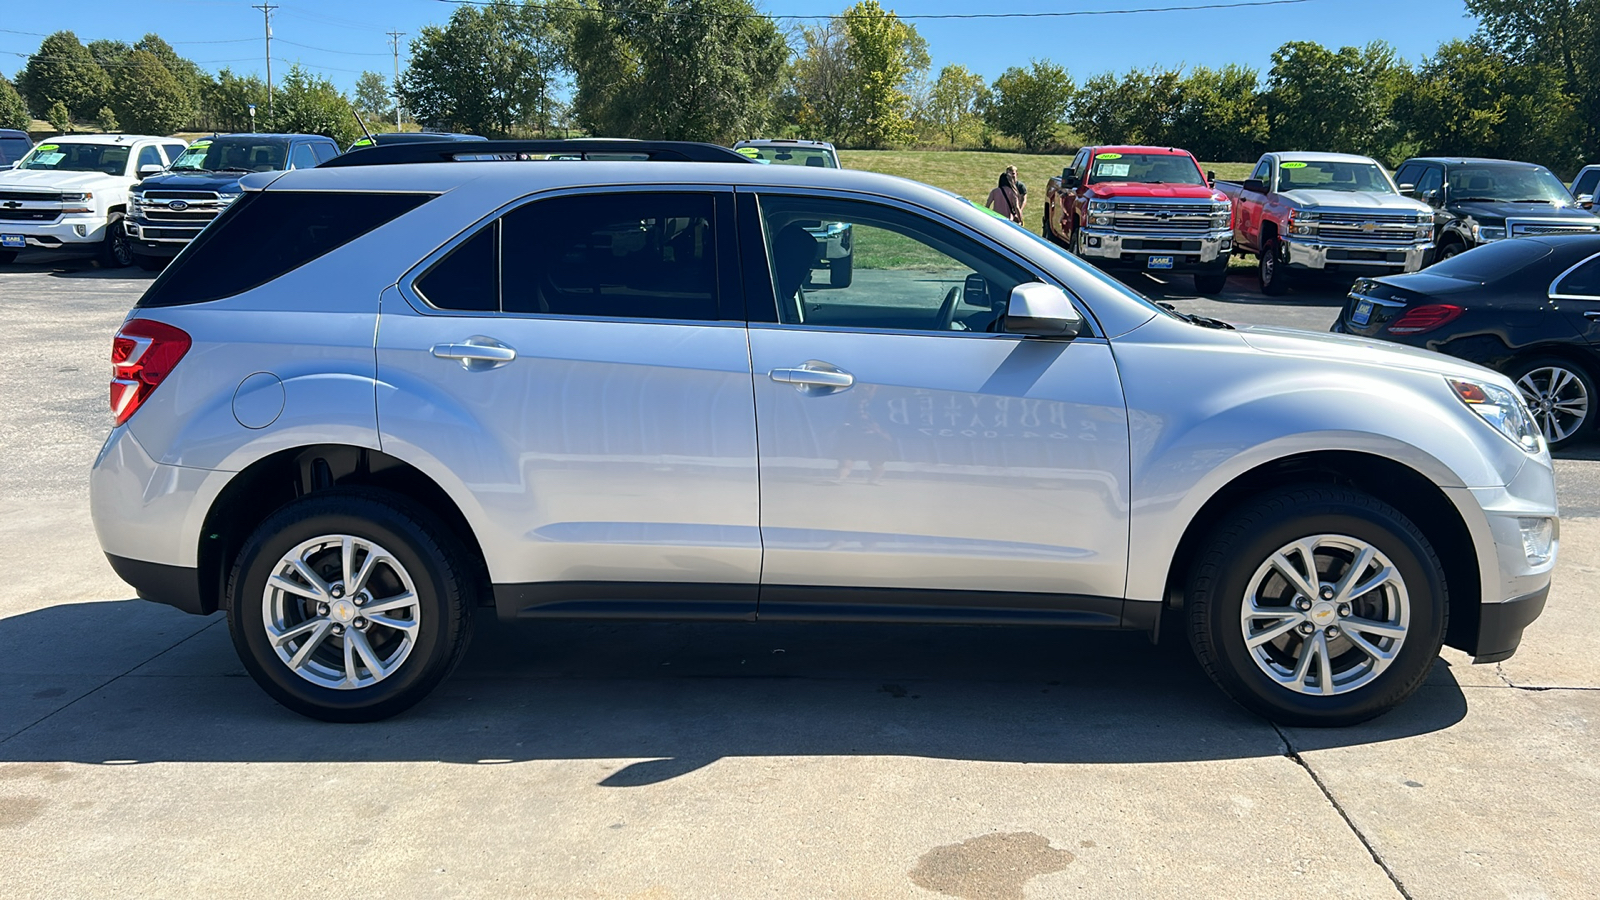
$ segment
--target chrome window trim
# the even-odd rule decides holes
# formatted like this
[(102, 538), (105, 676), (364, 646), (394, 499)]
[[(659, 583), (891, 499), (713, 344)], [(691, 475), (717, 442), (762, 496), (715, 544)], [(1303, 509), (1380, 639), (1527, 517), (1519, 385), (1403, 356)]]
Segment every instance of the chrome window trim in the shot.
[[(509, 313), (501, 311), (455, 310), (436, 307), (415, 286), (415, 282), (448, 253), (506, 214), (534, 202), (567, 196), (615, 193), (683, 193), (732, 194), (733, 188), (728, 185), (699, 185), (689, 184), (649, 185), (627, 184), (628, 185), (567, 186), (521, 196), (505, 203), (478, 219), (405, 271), (396, 282), (395, 288), (413, 309), (420, 315), (465, 318), (497, 317), (573, 321), (627, 322), (639, 324), (665, 324), (703, 326), (744, 327), (745, 322), (732, 320), (629, 318), (625, 317), (560, 315), (544, 313)], [(719, 243), (718, 254), (724, 252)]]
[[(1054, 285), (1065, 291), (1080, 314), (1091, 323), (1096, 333), (1103, 333), (1104, 329), (1092, 310), (1073, 288), (1050, 274), (1030, 258), (957, 220), (951, 218), (939, 211), (902, 199), (881, 194), (840, 189), (785, 186), (737, 185), (735, 192), (755, 194), (759, 200), (762, 194), (774, 195), (804, 196), (872, 203), (888, 206), (927, 218), (1003, 256), (1021, 267), (1040, 282)], [(927, 334), (940, 335), (946, 332), (932, 330), (884, 329), (889, 333)], [(820, 330), (825, 326), (815, 326), (813, 330)], [(770, 257), (767, 261), (770, 270)]]
[(924, 337), (978, 339), (1004, 339), (1018, 342), (1029, 341), (1054, 341), (1064, 343), (1081, 343), (1109, 345), (1109, 339), (1097, 336), (1086, 336), (1070, 338), (1057, 338), (1002, 332), (947, 331), (845, 326), (814, 326), (810, 325), (762, 322), (750, 322), (747, 327), (751, 330), (790, 331), (813, 333), (905, 335)]
[(1600, 302), (1600, 295), (1566, 294), (1557, 292), (1557, 285), (1565, 278), (1581, 267), (1600, 258), (1600, 253), (1596, 253), (1583, 259), (1566, 269), (1553, 279), (1547, 291), (1549, 299)]

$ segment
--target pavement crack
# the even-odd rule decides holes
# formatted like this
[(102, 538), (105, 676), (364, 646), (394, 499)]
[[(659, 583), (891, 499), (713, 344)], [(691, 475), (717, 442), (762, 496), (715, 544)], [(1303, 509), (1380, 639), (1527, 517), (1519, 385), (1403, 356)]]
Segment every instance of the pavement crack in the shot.
[(1356, 824), (1328, 787), (1309, 764), (1293, 746), (1289, 738), (1276, 723), (1271, 724), (1277, 734), (1283, 747), (1283, 755), (1303, 769), (1349, 829), (1367, 851), (1374, 863), (1378, 865), (1404, 900), (1415, 900), (1399, 877), (1381, 856), (1366, 836)]
[(1496, 676), (1508, 687), (1515, 690), (1533, 692), (1562, 691), (1600, 691), (1600, 686), (1531, 685), (1521, 684), (1515, 682), (1505, 674), (1502, 663), (1496, 663), (1495, 668)]

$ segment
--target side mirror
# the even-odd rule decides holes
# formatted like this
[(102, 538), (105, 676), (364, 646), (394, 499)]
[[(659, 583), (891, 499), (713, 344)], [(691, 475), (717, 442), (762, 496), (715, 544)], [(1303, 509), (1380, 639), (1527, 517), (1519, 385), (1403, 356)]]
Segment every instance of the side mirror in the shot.
[(1064, 291), (1058, 287), (1038, 282), (1019, 284), (1011, 291), (1004, 324), (1006, 333), (1074, 339), (1081, 331), (1083, 320)]
[(152, 175), (159, 174), (164, 171), (164, 167), (156, 164), (148, 164), (138, 168), (138, 176), (141, 180)]
[(962, 295), (962, 304), (988, 309), (992, 307), (992, 303), (987, 282), (981, 275), (974, 273), (967, 276), (964, 283)]
[(1433, 206), (1439, 206), (1441, 198), (1441, 191), (1437, 189), (1433, 189), (1424, 192), (1417, 198)]
[(1593, 209), (1594, 194), (1580, 194), (1575, 198), (1577, 205), (1585, 209)]
[(1075, 187), (1078, 183), (1078, 175), (1075, 169), (1071, 167), (1064, 167), (1062, 171), (1061, 180), (1062, 187)]
[(1216, 179), (1216, 174), (1214, 170), (1206, 170), (1205, 175), (1206, 183), (1208, 187), (1215, 187)]
[(1246, 192), (1268, 193), (1266, 186), (1260, 179), (1251, 178), (1246, 180), (1242, 184), (1242, 190)]

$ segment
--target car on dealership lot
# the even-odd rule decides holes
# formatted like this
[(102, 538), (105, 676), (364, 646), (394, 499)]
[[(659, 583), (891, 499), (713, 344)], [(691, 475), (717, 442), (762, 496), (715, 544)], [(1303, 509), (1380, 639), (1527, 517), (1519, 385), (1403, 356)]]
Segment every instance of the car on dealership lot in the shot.
[[(245, 668), (280, 703), (307, 716), (348, 721), (392, 716), (428, 695), (460, 659), (479, 605), (510, 619), (617, 618), (1065, 625), (1157, 632), (1164, 617), (1180, 623), (1208, 674), (1237, 702), (1281, 722), (1337, 726), (1390, 710), (1424, 682), (1444, 641), (1487, 663), (1509, 657), (1544, 604), (1560, 538), (1551, 457), (1511, 380), (1470, 363), (1380, 342), (1222, 323), (1165, 309), (1039, 237), (938, 189), (877, 173), (761, 165), (714, 145), (613, 141), (638, 162), (554, 161), (560, 142), (502, 142), (454, 154), (423, 144), (350, 153), (310, 170), (246, 176), (237, 200), (147, 290), (112, 341), (111, 430), (90, 476), (93, 525), (113, 568), (144, 597), (202, 615), (223, 609)], [(859, 276), (851, 288), (810, 291), (817, 221), (851, 224)]]
[(1256, 255), (1262, 292), (1274, 296), (1288, 291), (1297, 273), (1380, 274), (1417, 271), (1425, 264), (1433, 247), (1432, 208), (1401, 193), (1386, 171), (1369, 157), (1334, 153), (1276, 152), (1263, 155), (1248, 180), (1241, 183), (1221, 181), (1215, 186), (1233, 201), (1234, 251)]
[(123, 225), (130, 189), (143, 178), (160, 172), (184, 151), (184, 142), (168, 137), (116, 134), (62, 136), (51, 138), (32, 148), (11, 170), (0, 170), (0, 263), (9, 263), (24, 249), (55, 251), (93, 251), (103, 266), (128, 266), (134, 261)]
[(1215, 189), (1192, 153), (1176, 148), (1137, 146), (1082, 147), (1070, 166), (1048, 181), (1042, 230), (1046, 237), (1102, 268), (1152, 272), (1156, 274), (1192, 274), (1198, 294), (1218, 294), (1225, 286), (1233, 241), (1232, 204), (1228, 197)]
[(1356, 281), (1333, 331), (1407, 344), (1452, 355), (1503, 372), (1515, 382), (1548, 444), (1556, 448), (1593, 436), (1600, 402), (1595, 386), (1600, 382), (1600, 235), (1555, 235), (1496, 242), (1442, 262), (1420, 273)]
[(1580, 170), (1571, 184), (1570, 191), (1573, 196), (1575, 204), (1580, 208), (1592, 212), (1594, 207), (1594, 196), (1600, 188), (1600, 165), (1589, 165)]
[(1565, 233), (1600, 233), (1600, 219), (1577, 205), (1565, 186), (1545, 167), (1530, 163), (1492, 159), (1453, 157), (1408, 158), (1396, 171), (1396, 176), (1410, 195), (1429, 205), (1433, 215), (1436, 258), (1441, 261), (1493, 241), (1524, 236)]
[[(797, 139), (750, 139), (734, 143), (734, 150), (759, 163), (833, 169), (842, 168), (834, 144), (820, 141)], [(819, 264), (827, 270), (828, 288), (848, 288), (852, 282), (854, 256), (852, 246), (852, 233), (847, 222), (821, 222), (808, 229), (819, 245)]]
[(239, 180), (250, 173), (311, 168), (340, 154), (339, 148), (329, 137), (307, 134), (231, 134), (213, 136), (192, 142), (164, 173), (146, 178), (130, 190), (125, 226), (135, 262), (147, 270), (158, 270), (192, 240), (219, 213), (240, 196)]
[(12, 168), (34, 146), (26, 131), (10, 129), (0, 129), (0, 170)]

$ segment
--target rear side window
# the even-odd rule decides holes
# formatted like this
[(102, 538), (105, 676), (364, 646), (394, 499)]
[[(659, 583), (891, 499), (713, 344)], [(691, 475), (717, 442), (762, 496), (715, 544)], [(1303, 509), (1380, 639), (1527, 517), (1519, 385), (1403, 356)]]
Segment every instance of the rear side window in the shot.
[(1595, 194), (1597, 185), (1600, 185), (1600, 168), (1591, 168), (1582, 173), (1573, 186), (1574, 195)]
[(207, 227), (155, 281), (136, 305), (142, 308), (201, 303), (236, 295), (275, 279), (367, 233), (432, 199), (433, 194), (399, 193), (266, 191), (247, 193)]
[(0, 138), (0, 164), (8, 164), (21, 159), (33, 147), (28, 140), (21, 138)]
[(1600, 256), (1595, 256), (1578, 266), (1559, 281), (1554, 290), (1554, 294), (1600, 299)]
[(340, 154), (337, 147), (331, 143), (325, 142), (316, 142), (311, 144), (312, 151), (316, 159), (318, 164), (325, 162)]
[(303, 143), (294, 145), (291, 160), (292, 168), (301, 169), (316, 167), (317, 161), (313, 155), (310, 144)]

